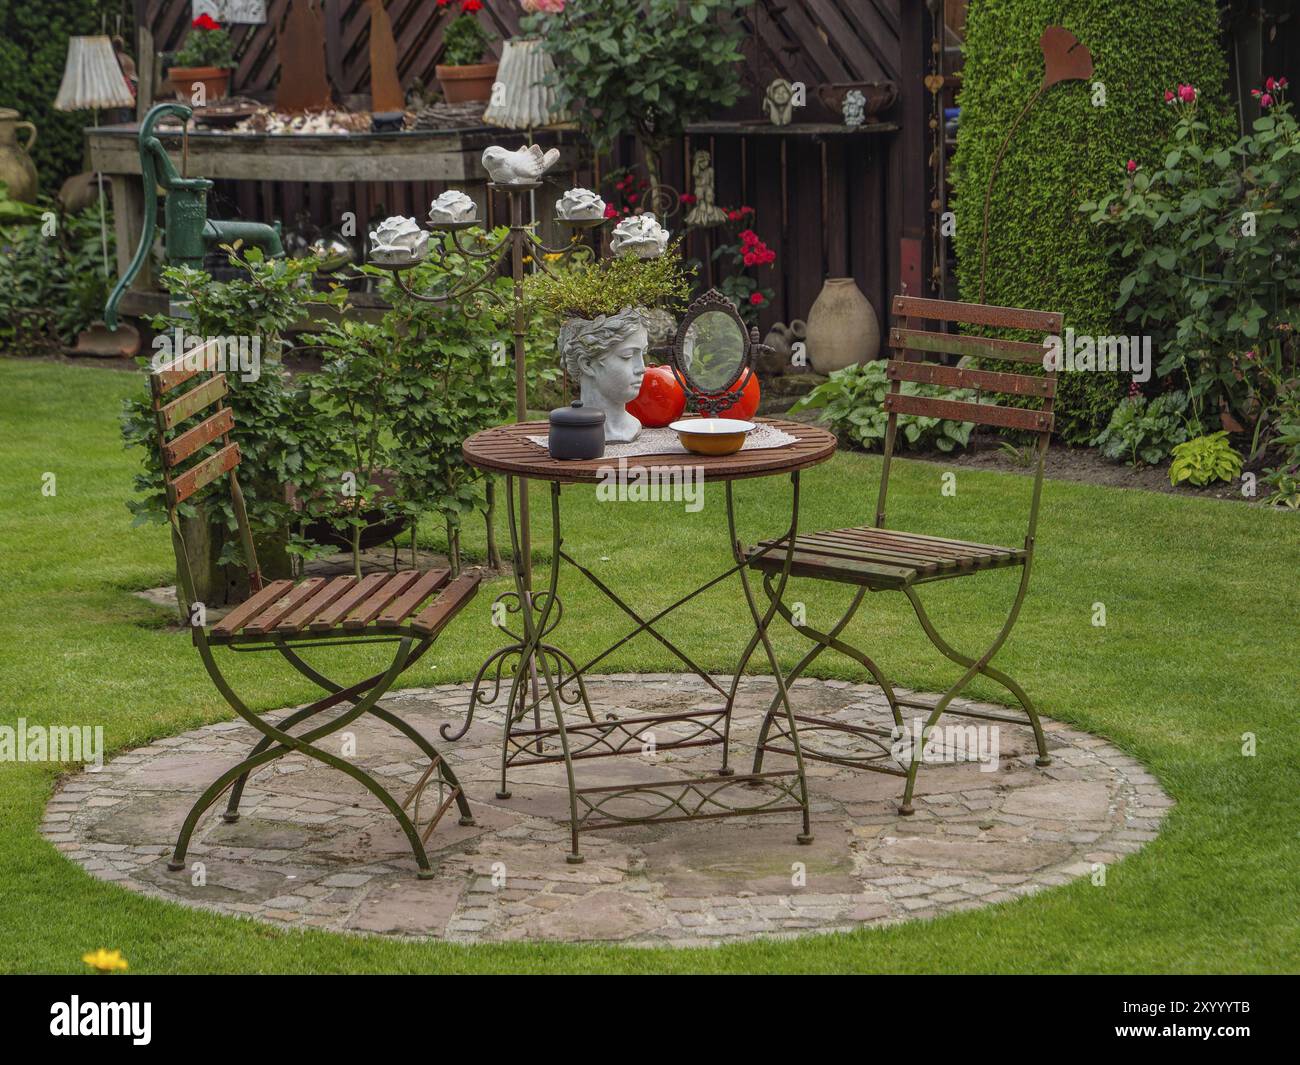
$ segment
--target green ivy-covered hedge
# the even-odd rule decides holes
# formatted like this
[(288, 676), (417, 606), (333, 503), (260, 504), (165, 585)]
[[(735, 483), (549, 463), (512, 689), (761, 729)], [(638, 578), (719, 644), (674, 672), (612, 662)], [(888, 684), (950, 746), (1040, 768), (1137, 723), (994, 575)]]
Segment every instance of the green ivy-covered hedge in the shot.
[[(1226, 134), (1234, 125), (1226, 89), (1227, 65), (1220, 44), (1216, 0), (974, 0), (969, 8), (954, 181), (959, 288), (962, 300), (978, 300), (983, 203), (990, 169), (1005, 133), (1043, 79), (1044, 64), (1038, 41), (1045, 25), (1060, 22), (1089, 47), (1095, 61), (1092, 82), (1067, 81), (1050, 88), (1026, 117), (1002, 161), (991, 204), (989, 250), (984, 302), (1062, 311), (1077, 333), (1100, 335), (1123, 332), (1114, 308), (1121, 265), (1106, 258), (1102, 233), (1080, 219), (1077, 205), (1111, 190), (1128, 158), (1149, 165), (1171, 122), (1162, 93), (1184, 82), (1201, 90), (1202, 118)], [(1085, 442), (1103, 427), (1128, 385), (1123, 374), (1062, 374), (1056, 428), (1068, 442)], [(1096, 82), (1104, 86), (1105, 104), (1093, 105)]]
[(53, 195), (66, 177), (83, 170), (84, 149), (83, 128), (93, 120), (90, 112), (57, 113), (52, 106), (62, 80), (70, 36), (99, 34), (105, 24), (109, 34), (116, 33), (120, 14), (123, 38), (131, 45), (134, 39), (130, 0), (38, 0), (0, 0), (0, 107), (16, 108), (24, 119), (36, 123), (39, 136), (31, 153), (38, 170), (42, 192)]

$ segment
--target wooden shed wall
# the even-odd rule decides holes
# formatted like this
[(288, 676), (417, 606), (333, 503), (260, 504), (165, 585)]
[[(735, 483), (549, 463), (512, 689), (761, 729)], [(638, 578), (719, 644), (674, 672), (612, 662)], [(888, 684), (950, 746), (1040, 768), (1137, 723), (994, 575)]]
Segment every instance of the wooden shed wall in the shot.
[[(687, 136), (665, 159), (664, 181), (689, 192), (689, 153), (703, 147), (713, 152), (719, 204), (756, 208), (755, 228), (777, 253), (776, 265), (759, 271), (760, 283), (777, 291), (777, 302), (763, 312), (762, 325), (806, 316), (826, 276), (853, 276), (885, 322), (889, 296), (910, 278), (914, 286), (922, 275), (919, 257), (910, 273), (901, 250), (903, 238), (913, 237), (918, 258), (924, 221), (923, 94), (920, 83), (923, 4), (918, 0), (757, 0), (745, 11), (745, 95), (726, 118), (758, 117), (763, 89), (775, 76), (804, 82), (815, 101), (815, 86), (832, 82), (894, 80), (902, 97), (887, 117), (906, 128), (892, 134), (816, 139), (796, 133), (786, 136)], [(434, 182), (354, 186), (246, 182), (219, 189), (232, 212), (251, 218), (280, 218), (291, 224), (302, 210), (323, 225), (351, 209), (363, 223), (377, 210), (417, 214), (443, 187)], [(331, 82), (341, 97), (367, 94), (369, 7), (363, 0), (320, 0), (326, 29), (326, 63)], [(397, 45), (399, 74), (404, 86), (433, 85), (447, 11), (431, 0), (386, 0)], [(270, 95), (278, 76), (275, 37), (290, 0), (269, 0), (266, 25), (233, 27), (238, 63), (233, 85), (241, 95)], [(189, 24), (190, 0), (138, 0), (138, 21), (151, 32), (157, 51), (177, 48)], [(514, 0), (490, 0), (479, 15), (500, 39), (517, 32), (520, 8)], [(688, 253), (707, 262), (719, 235), (698, 233), (691, 237)], [(630, 142), (601, 164), (602, 170), (632, 162)]]

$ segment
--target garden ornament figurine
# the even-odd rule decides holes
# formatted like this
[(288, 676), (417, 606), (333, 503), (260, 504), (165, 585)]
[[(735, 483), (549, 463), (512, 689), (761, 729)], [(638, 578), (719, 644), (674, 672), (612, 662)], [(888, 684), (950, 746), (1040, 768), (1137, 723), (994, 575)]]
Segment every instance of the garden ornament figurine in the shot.
[(793, 85), (785, 78), (777, 78), (770, 83), (765, 93), (763, 107), (771, 123), (776, 126), (786, 126), (792, 122), (794, 93)]
[(467, 195), (461, 191), (452, 189), (444, 192), (431, 202), (428, 218), (431, 224), (465, 223), (475, 221), (477, 208), (475, 202)]
[(574, 188), (565, 192), (555, 204), (556, 215), (562, 220), (575, 221), (593, 221), (603, 218), (606, 207), (605, 201), (596, 193), (588, 189)]
[(866, 103), (864, 94), (859, 89), (852, 89), (847, 92), (844, 99), (842, 111), (844, 123), (847, 127), (854, 128), (864, 125), (866, 118)]
[(370, 234), (371, 247), (370, 258), (376, 263), (394, 265), (419, 262), (427, 255), (428, 235), (414, 219), (402, 216), (394, 216), (386, 219)]
[(534, 144), (512, 151), (499, 146), (493, 146), (483, 150), (482, 163), (493, 182), (502, 185), (530, 184), (538, 181), (560, 158), (559, 148), (553, 148), (544, 152), (539, 146)]
[(694, 153), (692, 164), (692, 175), (695, 203), (685, 217), (686, 224), (690, 226), (714, 226), (727, 222), (726, 212), (715, 204), (715, 175), (710, 153), (706, 150), (699, 150)]
[(652, 212), (624, 218), (613, 230), (610, 243), (610, 250), (614, 256), (632, 255), (642, 259), (655, 258), (663, 254), (667, 247), (668, 233), (659, 223)]
[(648, 332), (641, 312), (635, 308), (625, 308), (617, 313), (592, 319), (569, 318), (560, 328), (557, 346), (568, 375), (580, 382), (580, 399), (584, 409), (601, 411), (605, 414), (604, 434), (606, 442), (625, 442), (637, 439), (642, 429), (642, 423), (626, 410), (626, 404), (638, 398), (645, 369), (644, 356), (649, 344)]

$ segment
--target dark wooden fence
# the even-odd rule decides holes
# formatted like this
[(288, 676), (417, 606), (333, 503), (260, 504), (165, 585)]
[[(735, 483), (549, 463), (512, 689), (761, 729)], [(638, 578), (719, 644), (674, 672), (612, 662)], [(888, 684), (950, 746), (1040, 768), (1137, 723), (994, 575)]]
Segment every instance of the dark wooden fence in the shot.
[[(689, 161), (694, 150), (709, 149), (714, 157), (718, 204), (755, 208), (754, 228), (777, 253), (775, 266), (760, 270), (760, 283), (776, 291), (776, 302), (763, 312), (763, 324), (806, 316), (826, 276), (853, 276), (885, 322), (889, 295), (905, 284), (916, 294), (922, 276), (921, 235), (925, 226), (922, 63), (924, 5), (918, 0), (757, 0), (747, 9), (743, 100), (720, 120), (741, 121), (759, 116), (763, 89), (777, 75), (807, 85), (812, 109), (817, 107), (815, 88), (824, 83), (889, 80), (899, 85), (901, 98), (885, 118), (902, 128), (892, 133), (820, 137), (798, 130), (804, 116), (782, 136), (725, 131), (692, 132), (675, 146), (664, 162), (663, 180), (682, 191), (690, 191)], [(228, 211), (252, 218), (280, 218), (291, 224), (302, 211), (322, 225), (351, 209), (362, 223), (379, 211), (419, 214), (442, 187), (433, 182), (360, 186), (243, 182), (237, 188), (219, 187)], [(320, 0), (326, 29), (326, 63), (331, 82), (343, 102), (363, 105), (369, 86), (368, 53), (369, 6), (362, 0)], [(447, 11), (432, 0), (386, 0), (397, 44), (399, 73), (404, 86), (433, 85)], [(268, 0), (268, 24), (234, 27), (238, 61), (233, 85), (241, 95), (269, 96), (278, 77), (275, 34), (289, 7), (289, 0)], [(138, 24), (150, 31), (157, 52), (178, 47), (189, 24), (190, 0), (137, 0)], [(500, 38), (517, 32), (520, 8), (516, 0), (488, 0), (480, 16)], [(693, 234), (687, 253), (708, 263), (718, 233)], [(629, 141), (610, 159), (595, 161), (599, 172), (636, 163)]]

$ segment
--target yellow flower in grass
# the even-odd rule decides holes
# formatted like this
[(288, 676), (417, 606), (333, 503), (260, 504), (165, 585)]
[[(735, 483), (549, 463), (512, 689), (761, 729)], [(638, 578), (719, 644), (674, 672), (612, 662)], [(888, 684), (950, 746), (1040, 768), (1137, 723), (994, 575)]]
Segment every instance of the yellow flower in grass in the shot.
[(126, 971), (129, 967), (128, 962), (121, 954), (120, 950), (109, 951), (103, 947), (97, 950), (83, 955), (82, 959), (84, 963), (100, 972)]

